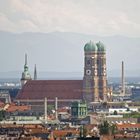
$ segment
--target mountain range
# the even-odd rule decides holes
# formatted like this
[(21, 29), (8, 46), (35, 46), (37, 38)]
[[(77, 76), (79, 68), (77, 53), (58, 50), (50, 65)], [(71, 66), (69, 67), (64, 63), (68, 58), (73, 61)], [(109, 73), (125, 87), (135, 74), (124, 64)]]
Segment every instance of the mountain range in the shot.
[(74, 77), (83, 77), (84, 57), (84, 51), (83, 49), (85, 44), (91, 40), (95, 42), (100, 41), (105, 44), (106, 48), (107, 60), (107, 68), (108, 76), (120, 77), (121, 73), (121, 62), (123, 59), (125, 66), (125, 75), (128, 77), (140, 77), (140, 38), (135, 38), (122, 36), (118, 35), (112, 36), (101, 36), (86, 34), (75, 33), (69, 32), (59, 32), (43, 33), (31, 32), (19, 33), (15, 33), (0, 31), (0, 47), (1, 51), (0, 56), (0, 78), (5, 78), (14, 77), (18, 78), (23, 70), (24, 62), (24, 56), (26, 52), (28, 55), (28, 60), (29, 70), (33, 72), (34, 64), (37, 64), (37, 70), (40, 74), (40, 78), (45, 77), (45, 78), (50, 77), (69, 77), (67, 78)]

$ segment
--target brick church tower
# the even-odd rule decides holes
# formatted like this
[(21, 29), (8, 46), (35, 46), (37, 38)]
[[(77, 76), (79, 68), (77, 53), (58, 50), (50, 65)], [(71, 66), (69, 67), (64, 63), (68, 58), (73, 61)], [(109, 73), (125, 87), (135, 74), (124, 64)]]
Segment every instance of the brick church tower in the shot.
[(104, 45), (100, 42), (99, 42), (96, 44), (90, 41), (90, 42), (85, 45), (84, 50), (85, 54), (84, 63), (84, 70), (83, 87), (83, 99), (88, 102), (97, 102), (101, 100), (106, 101), (107, 87), (106, 67), (106, 56), (105, 49)]
[(106, 52), (104, 44), (99, 41), (100, 42), (96, 43), (97, 47), (98, 47), (97, 56), (97, 62), (98, 70), (97, 68), (98, 74), (97, 74), (98, 76), (98, 88), (99, 96), (99, 100), (106, 101), (107, 101), (107, 80), (106, 65)]

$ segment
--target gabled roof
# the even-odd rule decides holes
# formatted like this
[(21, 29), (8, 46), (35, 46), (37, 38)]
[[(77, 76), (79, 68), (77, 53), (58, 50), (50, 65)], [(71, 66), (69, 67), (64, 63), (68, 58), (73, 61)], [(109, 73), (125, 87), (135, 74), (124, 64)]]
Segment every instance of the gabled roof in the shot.
[(13, 104), (9, 104), (8, 109), (7, 107), (6, 112), (14, 112), (19, 111), (17, 112), (27, 111), (31, 110), (31, 107), (26, 105), (22, 105), (20, 106)]
[(68, 99), (66, 100), (73, 99), (82, 99), (82, 89), (83, 81), (81, 80), (29, 80), (19, 92), (17, 96), (17, 100), (23, 100), (27, 99), (29, 100), (40, 99), (44, 99), (46, 96), (49, 99), (55, 99), (53, 98), (58, 97), (58, 99)]
[(124, 123), (126, 124), (116, 124), (118, 129), (126, 128), (130, 128), (128, 129), (133, 128), (140, 128), (140, 123), (135, 123), (137, 124), (133, 123), (135, 124), (130, 123), (132, 124), (128, 123)]

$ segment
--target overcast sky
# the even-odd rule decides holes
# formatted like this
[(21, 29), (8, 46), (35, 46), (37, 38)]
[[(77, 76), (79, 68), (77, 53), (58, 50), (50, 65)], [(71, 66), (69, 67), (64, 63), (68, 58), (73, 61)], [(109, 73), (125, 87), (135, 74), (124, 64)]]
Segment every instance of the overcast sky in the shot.
[[(120, 69), (120, 65), (122, 60), (124, 60), (126, 65), (126, 69), (140, 70), (140, 54), (140, 0), (0, 0), (0, 31), (8, 31), (13, 33), (34, 32), (48, 33), (57, 31), (61, 32), (65, 32), (82, 33), (81, 38), (76, 38), (76, 36), (72, 38), (68, 36), (66, 38), (60, 35), (61, 36), (48, 36), (48, 41), (45, 36), (45, 42), (41, 36), (32, 41), (33, 36), (26, 36), (24, 33), (24, 37), (19, 35), (20, 36), (15, 35), (14, 37), (8, 36), (10, 38), (8, 40), (6, 34), (5, 37), (3, 32), (0, 32), (0, 47), (1, 51), (0, 56), (0, 63), (1, 67), (0, 71), (13, 71), (18, 70), (22, 71), (24, 62), (24, 54), (27, 53), (29, 57), (29, 67), (32, 63), (32, 65), (37, 64), (39, 71), (47, 71), (48, 69), (51, 71), (79, 71), (83, 70), (83, 49), (85, 42), (91, 40), (88, 38), (83, 39), (82, 34), (91, 34), (100, 36), (104, 36), (100, 41), (104, 41), (107, 46), (107, 58), (108, 70), (115, 69)], [(122, 38), (117, 37), (106, 40), (108, 39), (102, 40), (107, 36), (111, 36), (114, 35), (121, 35)], [(51, 59), (53, 53), (49, 53), (52, 51), (56, 54), (57, 61)], [(71, 45), (76, 48), (78, 55), (71, 49)], [(56, 37), (59, 43), (58, 45), (53, 39)], [(62, 49), (61, 55), (56, 51)], [(53, 48), (55, 46), (58, 48), (55, 50)], [(125, 36), (129, 38), (123, 38), (122, 36)], [(90, 39), (94, 41), (95, 37)], [(52, 41), (56, 45), (52, 45)], [(64, 60), (63, 56), (67, 56)], [(72, 61), (72, 58), (77, 60)], [(42, 60), (45, 60), (45, 65), (44, 63)]]
[(112, 35), (117, 34), (134, 37), (140, 37), (140, 0), (0, 0), (0, 30), (15, 32), (50, 32), (55, 31), (74, 32), (90, 34), (103, 35)]

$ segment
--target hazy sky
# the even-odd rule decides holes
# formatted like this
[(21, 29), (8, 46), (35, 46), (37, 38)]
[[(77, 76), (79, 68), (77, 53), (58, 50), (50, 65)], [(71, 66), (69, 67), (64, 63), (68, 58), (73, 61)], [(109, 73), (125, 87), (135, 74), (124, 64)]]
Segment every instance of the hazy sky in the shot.
[(89, 34), (104, 35), (120, 34), (122, 35), (136, 37), (140, 37), (140, 0), (0, 0), (0, 30), (15, 32), (53, 32), (51, 31), (77, 32)]
[[(101, 36), (106, 36), (119, 35), (126, 36), (131, 38), (131, 39), (125, 37), (122, 44), (120, 39), (122, 38), (118, 39), (120, 42), (115, 42), (114, 39), (105, 42), (108, 48), (107, 52), (107, 56), (108, 70), (115, 69), (120, 69), (120, 65), (122, 60), (124, 60), (126, 65), (126, 69), (140, 69), (139, 55), (140, 51), (140, 0), (0, 0), (0, 31), (5, 31), (9, 31), (13, 33), (32, 32), (40, 32), (45, 33), (58, 31), (63, 32), (70, 32), (86, 34), (91, 34)], [(83, 70), (83, 49), (84, 45), (88, 40), (77, 40), (73, 37), (73, 40), (67, 37), (67, 38), (58, 35), (57, 39), (58, 41), (60, 36), (60, 45), (57, 45), (57, 41), (54, 46), (52, 45), (51, 35), (48, 40), (42, 41), (41, 42), (39, 47), (38, 42), (38, 37), (35, 41), (27, 39), (33, 37), (31, 36), (26, 38), (26, 35), (24, 34), (27, 41), (22, 41), (22, 34), (20, 37), (15, 35), (14, 37), (8, 36), (10, 40), (7, 40), (7, 37), (3, 38), (3, 32), (0, 38), (0, 47), (1, 51), (0, 56), (0, 63), (1, 67), (0, 71), (6, 71), (23, 70), (24, 54), (27, 53), (29, 57), (29, 63), (33, 65), (37, 63), (39, 71), (47, 71), (48, 69), (51, 71), (79, 71)], [(61, 51), (60, 51), (63, 55), (58, 54), (53, 48), (49, 49), (55, 46), (60, 47), (55, 50), (59, 50), (62, 46), (67, 47)], [(51, 56), (52, 58), (50, 51), (55, 52), (57, 61), (53, 59), (50, 62)], [(78, 55), (71, 50), (71, 45), (76, 46)], [(66, 60), (62, 57), (64, 56), (70, 57)], [(80, 42), (80, 46), (77, 46), (78, 42)], [(68, 41), (70, 46), (66, 45)], [(76, 60), (72, 61), (71, 58), (76, 59)], [(94, 37), (90, 39), (94, 41)], [(132, 37), (139, 37), (133, 39)], [(122, 46), (117, 45), (121, 43)], [(45, 60), (45, 65), (44, 63), (42, 60)], [(122, 51), (119, 50), (123, 47)], [(12, 39), (16, 39), (13, 42)], [(54, 38), (57, 36), (53, 36)], [(45, 41), (47, 45), (45, 45)]]

